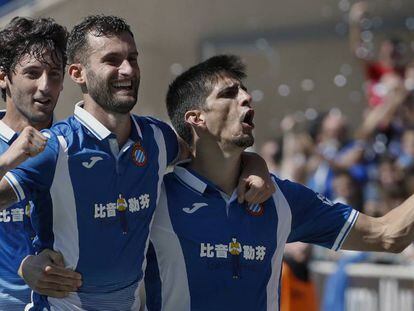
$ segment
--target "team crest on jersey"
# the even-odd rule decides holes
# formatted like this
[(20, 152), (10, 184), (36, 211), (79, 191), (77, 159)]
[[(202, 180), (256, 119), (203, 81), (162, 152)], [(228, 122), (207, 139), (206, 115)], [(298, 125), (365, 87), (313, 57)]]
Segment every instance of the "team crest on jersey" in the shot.
[(136, 166), (142, 167), (145, 166), (147, 162), (147, 158), (145, 150), (141, 145), (140, 143), (136, 143), (133, 147), (132, 150), (132, 159)]
[(261, 202), (260, 204), (246, 204), (246, 210), (250, 215), (255, 216), (262, 216), (264, 212), (264, 206)]

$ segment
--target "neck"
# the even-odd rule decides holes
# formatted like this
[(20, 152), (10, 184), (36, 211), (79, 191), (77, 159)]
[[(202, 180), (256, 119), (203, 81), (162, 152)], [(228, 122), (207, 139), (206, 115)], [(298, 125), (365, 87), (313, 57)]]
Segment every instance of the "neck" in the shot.
[(242, 150), (224, 150), (223, 147), (215, 143), (211, 144), (197, 142), (194, 153), (194, 157), (189, 167), (199, 174), (205, 177), (216, 185), (228, 195), (232, 194), (237, 185), (240, 173), (241, 163), (241, 156)]
[(125, 113), (123, 114), (104, 110), (102, 107), (89, 98), (85, 98), (83, 108), (93, 116), (100, 122), (110, 131), (115, 134), (118, 142), (118, 146), (123, 146), (129, 138), (131, 130), (131, 118), (129, 113)]
[(15, 105), (10, 103), (6, 103), (6, 112), (2, 120), (2, 121), (14, 131), (17, 132), (21, 132), (26, 126), (31, 126), (40, 131), (40, 130), (51, 127), (52, 122), (52, 115), (49, 120), (44, 121), (34, 122), (22, 114), (16, 109)]

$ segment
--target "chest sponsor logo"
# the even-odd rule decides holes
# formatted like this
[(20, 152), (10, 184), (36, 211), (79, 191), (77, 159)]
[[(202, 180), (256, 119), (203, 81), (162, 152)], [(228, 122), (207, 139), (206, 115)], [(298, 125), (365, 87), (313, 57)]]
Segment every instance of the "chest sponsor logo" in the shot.
[(246, 210), (248, 213), (249, 214), (253, 216), (262, 216), (264, 212), (264, 206), (261, 202), (261, 204), (246, 204)]
[(147, 162), (147, 158), (145, 150), (141, 145), (140, 143), (135, 143), (135, 144), (132, 149), (131, 153), (132, 159), (135, 165), (141, 167), (145, 166)]
[(151, 202), (149, 194), (141, 194), (138, 198), (134, 197), (126, 199), (120, 194), (116, 202), (102, 203), (96, 203), (94, 206), (94, 218), (97, 219), (116, 217), (117, 213), (121, 213), (127, 211), (131, 213), (136, 213), (144, 210), (149, 208)]
[(250, 261), (263, 261), (266, 255), (266, 247), (259, 245), (254, 246), (252, 245), (244, 245), (238, 241), (234, 238), (228, 243), (223, 244), (201, 243), (200, 246), (200, 258), (221, 258), (225, 259), (234, 256), (242, 256), (245, 260)]
[(97, 162), (103, 160), (103, 158), (99, 156), (93, 156), (91, 157), (89, 162), (82, 162), (82, 164), (85, 168), (89, 169), (93, 167)]
[(31, 206), (32, 205), (28, 204), (24, 208), (20, 208), (6, 209), (2, 211), (0, 211), (0, 223), (21, 222), (23, 222), (24, 218), (24, 216), (30, 217)]
[(209, 205), (206, 203), (193, 203), (192, 207), (186, 207), (182, 209), (185, 213), (191, 214), (195, 212), (201, 208)]

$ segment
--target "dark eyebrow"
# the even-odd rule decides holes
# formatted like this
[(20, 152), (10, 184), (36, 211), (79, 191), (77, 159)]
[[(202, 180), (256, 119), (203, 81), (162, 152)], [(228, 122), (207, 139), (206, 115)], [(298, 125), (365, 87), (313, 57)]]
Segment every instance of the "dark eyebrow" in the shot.
[[(106, 54), (105, 53), (102, 57), (103, 59), (113, 57), (117, 57), (121, 55), (122, 55), (122, 53), (114, 51), (115, 52), (110, 52)], [(131, 57), (138, 57), (139, 53), (136, 51), (132, 52), (131, 51), (128, 55), (129, 57), (133, 56)]]
[(219, 91), (217, 95), (217, 97), (221, 97), (226, 94), (226, 93), (230, 91), (234, 91), (238, 90), (238, 89), (240, 85), (241, 84), (235, 83), (234, 84), (227, 86), (226, 86)]

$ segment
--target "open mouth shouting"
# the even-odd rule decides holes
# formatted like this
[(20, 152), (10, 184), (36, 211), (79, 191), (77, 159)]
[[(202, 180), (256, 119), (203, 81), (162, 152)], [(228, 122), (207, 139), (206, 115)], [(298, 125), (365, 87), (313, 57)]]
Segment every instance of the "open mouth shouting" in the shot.
[(253, 118), (254, 120), (254, 110), (252, 109), (248, 109), (250, 110), (246, 110), (242, 116), (241, 120), (242, 124), (242, 126), (248, 128), (253, 129), (254, 127)]

